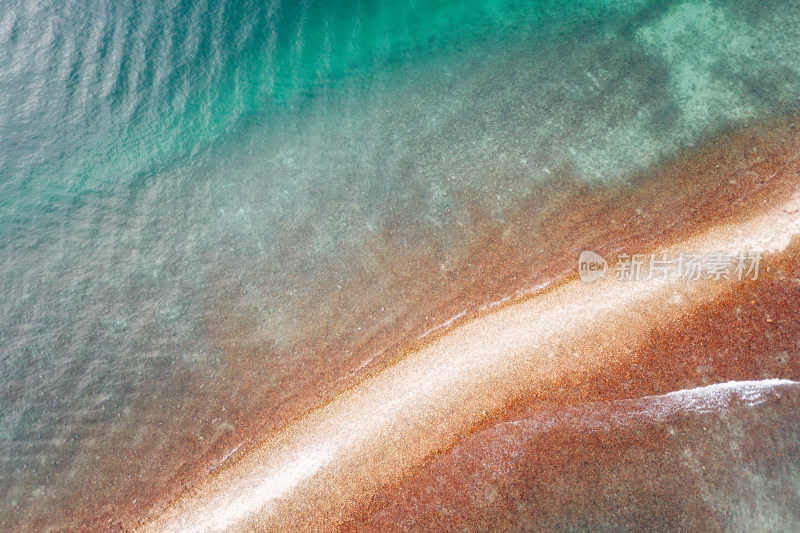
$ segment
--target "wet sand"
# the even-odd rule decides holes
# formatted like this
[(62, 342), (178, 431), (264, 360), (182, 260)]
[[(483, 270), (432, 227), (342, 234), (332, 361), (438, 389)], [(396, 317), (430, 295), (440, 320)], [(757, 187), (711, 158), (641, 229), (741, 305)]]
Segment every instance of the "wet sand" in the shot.
[[(379, 506), (373, 499), (383, 491), (402, 493), (403, 485), (427, 460), (438, 455), (444, 465), (458, 440), (528, 409), (537, 410), (551, 404), (665, 393), (733, 373), (735, 379), (796, 376), (793, 364), (756, 368), (785, 338), (768, 334), (771, 328), (791, 337), (794, 323), (775, 323), (797, 307), (791, 292), (792, 239), (800, 229), (797, 197), (799, 140), (794, 120), (775, 125), (760, 125), (717, 136), (621, 186), (604, 189), (583, 184), (565, 174), (534, 198), (525, 198), (504, 227), (486, 222), (459, 263), (442, 268), (419, 261), (411, 250), (385, 255), (393, 284), (415, 274), (425, 279), (416, 318), (390, 323), (354, 347), (329, 342), (309, 345), (308, 352), (332, 354), (317, 367), (288, 367), (284, 400), (258, 430), (267, 440), (248, 445), (164, 510), (144, 530), (272, 530), (335, 529)], [(590, 249), (608, 257), (620, 252), (643, 253), (664, 249), (689, 252), (736, 251), (749, 247), (764, 250), (765, 280), (753, 282), (616, 282), (613, 278), (587, 285), (575, 279), (575, 261), (581, 250)], [(714, 351), (693, 348), (740, 345), (743, 337), (761, 340), (763, 350), (748, 350), (749, 359), (727, 360), (724, 370), (705, 364)], [(648, 351), (659, 354), (659, 365), (680, 371), (658, 372), (646, 364)], [(371, 244), (389, 253), (393, 234), (387, 226), (383, 242)], [(344, 328), (368, 323), (363, 316), (343, 317)], [(221, 343), (241, 330), (219, 328)], [(361, 308), (366, 316), (375, 311), (367, 295)], [(743, 298), (755, 302), (744, 312), (735, 303)], [(392, 517), (414, 513), (412, 508), (400, 506)], [(716, 312), (721, 320), (690, 321)], [(444, 328), (429, 330), (455, 316), (461, 316)], [(663, 341), (682, 337), (688, 328), (684, 343)], [(376, 343), (390, 347), (376, 354)], [(710, 342), (691, 342), (705, 335)]]
[(574, 406), (541, 409), (534, 414), (495, 425), (460, 441), (452, 450), (431, 460), (413, 472), (401, 486), (382, 490), (342, 529), (350, 531), (588, 531), (670, 531), (795, 530), (800, 521), (796, 511), (800, 502), (796, 487), (798, 456), (798, 399), (800, 387), (796, 382), (777, 381), (733, 382), (635, 400), (585, 403)]

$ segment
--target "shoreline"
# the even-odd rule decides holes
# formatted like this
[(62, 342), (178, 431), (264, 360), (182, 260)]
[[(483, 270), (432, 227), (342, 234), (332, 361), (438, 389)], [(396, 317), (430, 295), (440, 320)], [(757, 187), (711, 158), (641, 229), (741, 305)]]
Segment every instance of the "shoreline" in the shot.
[[(0, 413), (0, 529), (16, 531), (132, 531), (198, 495), (204, 485), (276, 445), (264, 458), (295, 466), (296, 477), (266, 488), (284, 515), (309, 504), (309, 525), (363, 531), (417, 523), (419, 530), (448, 529), (430, 517), (451, 511), (461, 530), (503, 530), (531, 522), (484, 512), (487, 499), (459, 499), (459, 494), (509, 500), (515, 489), (501, 484), (469, 487), (459, 449), (484, 458), (504, 453), (504, 423), (601, 404), (736, 381), (800, 378), (800, 252), (797, 242), (765, 261), (760, 279), (726, 286), (693, 284), (661, 305), (633, 300), (631, 310), (596, 296), (604, 311), (573, 308), (600, 288), (572, 290), (578, 258), (588, 250), (612, 262), (625, 253), (648, 255), (724, 228), (742, 227), (795, 195), (800, 174), (800, 4), (775, 2), (660, 2), (523, 3), (502, 1), (461, 6), (216, 4), (166, 5), (125, 1), (96, 15), (69, 14), (58, 2), (6, 8), (2, 80), (10, 87), (0, 119), (5, 149), (0, 151), (3, 294), (0, 359), (6, 369)], [(593, 454), (610, 460), (591, 485), (580, 472), (562, 489), (584, 494), (571, 509), (530, 503), (532, 512), (581, 529), (569, 515), (604, 516), (588, 503), (602, 497), (616, 451), (600, 445), (621, 435), (604, 429), (587, 436), (567, 432), (522, 443), (561, 442), (571, 460), (536, 452), (516, 466), (521, 498), (548, 495), (524, 488), (559, 481), (559, 475)], [(494, 318), (538, 306), (541, 313), (494, 333), (521, 353), (478, 352), (466, 360), (436, 351)], [(344, 415), (378, 433), (376, 438), (307, 454), (321, 465), (290, 462), (302, 435), (334, 434)], [(374, 395), (368, 408), (351, 402), (394, 376), (395, 396)], [(753, 432), (800, 443), (795, 416), (786, 416), (781, 432)], [(698, 521), (636, 530), (727, 530)], [(775, 398), (757, 412), (771, 419), (786, 411)], [(632, 445), (625, 474), (636, 472), (637, 446)], [(684, 494), (674, 476), (675, 491), (659, 500), (670, 504)], [(798, 499), (764, 516), (800, 510)], [(703, 424), (686, 422), (689, 433), (700, 439)], [(367, 423), (383, 412), (387, 431)], [(647, 297), (648, 283), (627, 286)], [(800, 487), (800, 470), (784, 484)], [(460, 355), (481, 347), (466, 340)], [(741, 444), (731, 433), (720, 446)], [(440, 476), (453, 488), (437, 492)], [(645, 441), (665, 428), (656, 424)]]
[[(417, 351), (409, 353), (278, 432), (234, 461), (219, 467), (211, 477), (176, 502), (166, 513), (140, 531), (193, 529), (206, 530), (255, 527), (285, 529), (341, 524), (372, 492), (401, 480), (405, 471), (452, 447), (459, 435), (469, 434), (475, 427), (546, 390), (564, 378), (577, 385), (629, 353), (645, 341), (655, 327), (678, 322), (683, 315), (732, 291), (731, 284), (712, 282), (674, 284), (632, 283), (625, 289), (612, 280), (589, 285), (572, 279), (521, 302), (515, 301), (476, 318), (466, 319), (436, 336)], [(784, 187), (758, 215), (748, 213), (723, 221), (705, 232), (682, 241), (683, 249), (711, 251), (720, 247), (755, 247), (776, 255), (765, 255), (765, 263), (782, 261), (780, 255), (800, 231), (800, 199), (796, 196), (797, 170), (789, 167), (780, 178)], [(547, 354), (568, 349), (579, 352), (579, 356), (552, 362)], [(575, 317), (595, 314), (602, 309), (604, 319), (589, 318), (576, 328)], [(614, 299), (622, 299), (630, 306), (622, 311), (614, 309)], [(339, 496), (328, 494), (333, 486), (342, 491)], [(609, 339), (609, 328), (618, 333), (617, 339)], [(362, 414), (377, 407), (377, 411), (365, 419)], [(281, 477), (281, 472), (295, 472), (292, 478)], [(529, 331), (537, 323), (541, 334)], [(675, 252), (680, 244), (666, 248)], [(271, 500), (272, 509), (262, 509)], [(224, 507), (226, 513), (213, 512)]]

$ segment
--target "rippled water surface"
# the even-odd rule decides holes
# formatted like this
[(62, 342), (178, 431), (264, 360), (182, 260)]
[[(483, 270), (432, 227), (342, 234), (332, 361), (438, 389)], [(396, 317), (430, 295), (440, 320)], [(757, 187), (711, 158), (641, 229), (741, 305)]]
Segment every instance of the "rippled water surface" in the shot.
[(545, 182), (570, 178), (600, 187), (619, 182), (723, 127), (796, 111), (800, 102), (800, 4), (794, 2), (479, 0), (184, 1), (6, 0), (0, 7), (0, 511), (3, 530), (77, 529), (138, 512), (193, 477), (210, 471), (234, 450), (324, 401), (404, 340), (423, 334), (461, 312), (547, 281), (556, 275), (538, 264), (500, 280), (468, 268), (469, 249), (490, 231), (535, 249), (547, 238), (536, 224), (504, 233), (514, 214), (551, 200), (532, 200)]

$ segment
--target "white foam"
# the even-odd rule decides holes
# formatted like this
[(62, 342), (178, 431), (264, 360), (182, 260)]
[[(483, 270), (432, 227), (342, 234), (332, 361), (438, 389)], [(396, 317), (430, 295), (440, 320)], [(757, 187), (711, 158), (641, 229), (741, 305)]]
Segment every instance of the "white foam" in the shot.
[(649, 401), (653, 406), (653, 410), (649, 413), (651, 417), (656, 418), (666, 416), (680, 410), (697, 412), (702, 413), (727, 409), (734, 396), (750, 408), (766, 401), (769, 392), (777, 386), (799, 384), (793, 381), (782, 379), (771, 379), (759, 381), (731, 381), (693, 389), (689, 389), (672, 392), (661, 396), (645, 397), (641, 401)]
[(705, 413), (726, 411), (735, 397), (747, 407), (754, 407), (765, 402), (777, 386), (800, 385), (799, 382), (783, 379), (770, 379), (758, 381), (732, 381), (695, 388), (675, 391), (661, 395), (647, 396), (641, 398), (589, 404), (576, 407), (554, 414), (507, 422), (500, 425), (516, 426), (521, 427), (531, 433), (540, 433), (566, 426), (579, 429), (594, 430), (604, 428), (609, 425), (622, 426), (649, 421), (662, 421), (678, 414), (688, 412)]
[(417, 338), (417, 340), (424, 339), (432, 333), (446, 328), (459, 319), (466, 315), (466, 311), (463, 311), (452, 317), (443, 323), (436, 326), (428, 330)]

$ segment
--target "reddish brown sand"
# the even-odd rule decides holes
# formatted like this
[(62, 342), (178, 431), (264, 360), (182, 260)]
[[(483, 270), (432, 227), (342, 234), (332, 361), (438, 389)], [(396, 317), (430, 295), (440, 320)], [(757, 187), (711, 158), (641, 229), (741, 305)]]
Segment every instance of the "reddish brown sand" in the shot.
[[(679, 414), (662, 421), (642, 420), (627, 426), (608, 421), (602, 428), (585, 428), (575, 421), (586, 415), (626, 413), (625, 403), (599, 403), (565, 413), (569, 406), (584, 406), (586, 401), (634, 398), (734, 380), (759, 380), (779, 377), (800, 382), (800, 250), (796, 244), (781, 260), (774, 260), (763, 277), (714, 302), (702, 305), (677, 323), (655, 331), (646, 342), (623, 357), (630, 363), (600, 372), (578, 387), (567, 381), (503, 415), (505, 420), (530, 421), (554, 419), (558, 422), (547, 431), (526, 431), (513, 424), (488, 425), (417, 469), (399, 485), (382, 489), (345, 528), (366, 531), (437, 530), (450, 531), (563, 530), (571, 526), (596, 531), (630, 529), (640, 531), (723, 531), (742, 526), (742, 516), (728, 514), (736, 511), (757, 517), (754, 507), (760, 497), (775, 505), (772, 515), (786, 521), (787, 517), (800, 525), (800, 496), (785, 481), (796, 477), (800, 458), (800, 386), (787, 390), (756, 410), (734, 403), (730, 412)], [(771, 484), (759, 479), (755, 472), (772, 478)], [(767, 489), (768, 495), (746, 496)]]
[[(216, 312), (209, 314), (208, 330), (227, 357), (231, 377), (239, 384), (235, 391), (250, 400), (239, 405), (239, 433), (218, 438), (215, 445), (197, 448), (180, 477), (199, 478), (204, 470), (198, 452), (210, 461), (226, 448), (244, 442), (245, 451), (260, 437), (293, 433), (276, 431), (294, 419), (303, 424), (309, 410), (326, 404), (346, 390), (358, 391), (364, 377), (384, 374), (386, 365), (406, 360), (406, 354), (433, 343), (446, 327), (417, 341), (427, 330), (466, 310), (467, 314), (451, 328), (473, 316), (487, 313), (485, 306), (512, 296), (506, 305), (544, 298), (544, 294), (528, 294), (530, 289), (550, 280), (549, 293), (555, 292), (573, 276), (576, 257), (585, 248), (613, 258), (620, 250), (642, 253), (700, 235), (718, 225), (731, 227), (781, 204), (797, 186), (800, 166), (800, 134), (793, 120), (782, 124), (760, 125), (721, 135), (617, 187), (588, 186), (564, 173), (534, 196), (525, 199), (499, 223), (482, 215), (479, 202), (463, 201), (476, 229), (460, 258), (443, 265), (430, 256), (424, 230), (406, 219), (389, 221), (379, 237), (363, 249), (353, 250), (351, 284), (335, 289), (323, 279), (312, 289), (321, 304), (310, 308), (302, 322), (323, 326), (305, 335), (294, 356), (271, 365), (262, 352), (270, 348), (259, 344), (258, 325), (248, 318), (247, 310), (215, 300)], [(599, 366), (564, 364), (557, 379), (498, 400), (504, 407), (472, 417), (469, 427), (447, 428), (448, 439), (430, 448), (387, 479), (379, 470), (366, 491), (334, 482), (315, 495), (335, 502), (317, 501), (318, 511), (303, 516), (314, 528), (331, 529), (342, 525), (375, 527), (376, 521), (413, 521), (431, 526), (420, 509), (434, 481), (443, 471), (452, 472), (451, 487), (430, 496), (431, 506), (457, 501), (464, 488), (459, 476), (456, 442), (472, 434), (483, 450), (494, 446), (483, 430), (502, 420), (577, 402), (639, 397), (730, 379), (797, 378), (797, 288), (793, 247), (782, 255), (769, 257), (770, 272), (757, 282), (730, 287), (682, 308), (683, 316), (651, 310), (641, 322), (648, 325), (624, 342), (609, 343), (614, 355)], [(567, 454), (597, 453), (585, 439), (570, 439), (553, 432)], [(560, 344), (560, 349), (588, 353), (610, 341), (607, 334), (593, 337), (593, 345)], [(462, 526), (504, 516), (502, 507), (479, 517), (465, 512)], [(541, 458), (542, 484), (556, 475)], [(168, 498), (175, 496), (176, 479), (161, 493)], [(380, 309), (394, 303), (389, 319), (382, 319)], [(537, 484), (536, 476), (527, 470), (519, 477)], [(141, 494), (143, 502), (153, 502), (158, 494)], [(428, 470), (413, 461), (436, 463)], [(383, 291), (358, 290), (379, 286)]]
[(736, 396), (725, 410), (700, 412), (689, 409), (656, 419), (635, 415), (623, 424), (619, 419), (640, 411), (642, 405), (657, 407), (664, 397), (642, 402), (619, 402), (581, 404), (577, 407), (546, 408), (529, 417), (499, 424), (468, 437), (410, 474), (402, 486), (383, 489), (342, 529), (354, 531), (690, 531), (779, 530), (779, 525), (799, 524), (800, 496), (786, 480), (796, 479), (800, 455), (799, 436), (800, 385), (780, 385), (767, 393), (764, 404), (751, 407)]

